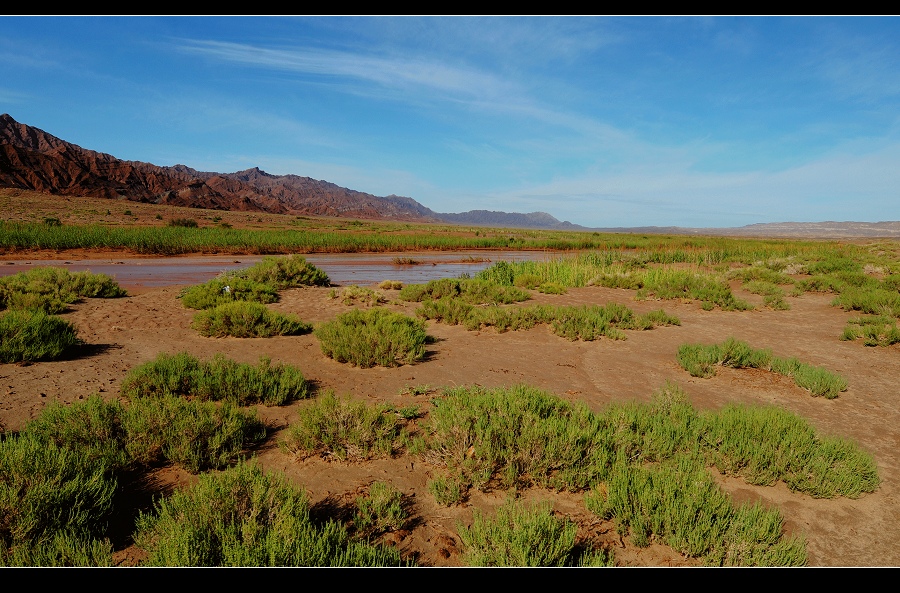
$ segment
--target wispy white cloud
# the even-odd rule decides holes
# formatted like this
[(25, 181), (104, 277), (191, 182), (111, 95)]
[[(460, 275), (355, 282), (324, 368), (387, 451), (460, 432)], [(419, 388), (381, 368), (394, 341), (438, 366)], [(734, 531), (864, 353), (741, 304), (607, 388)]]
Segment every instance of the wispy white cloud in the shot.
[(319, 76), (345, 77), (398, 89), (415, 88), (436, 93), (449, 93), (451, 97), (472, 98), (501, 96), (513, 90), (511, 86), (498, 78), (472, 68), (447, 65), (434, 60), (387, 57), (340, 51), (305, 48), (291, 49), (277, 49), (217, 41), (183, 41), (182, 50), (229, 62)]

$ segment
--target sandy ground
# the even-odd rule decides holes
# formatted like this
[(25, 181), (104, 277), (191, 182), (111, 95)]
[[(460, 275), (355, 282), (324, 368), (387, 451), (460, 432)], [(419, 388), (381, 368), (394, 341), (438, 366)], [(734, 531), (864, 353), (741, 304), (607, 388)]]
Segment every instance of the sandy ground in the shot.
[[(850, 438), (875, 456), (883, 482), (877, 491), (857, 499), (819, 500), (789, 491), (785, 486), (755, 487), (736, 479), (721, 479), (722, 486), (737, 500), (760, 500), (783, 510), (787, 531), (806, 536), (811, 566), (900, 566), (900, 512), (897, 502), (900, 477), (897, 452), (900, 448), (899, 347), (871, 348), (837, 339), (851, 314), (830, 306), (831, 296), (810, 294), (788, 299), (790, 311), (706, 312), (697, 303), (635, 301), (633, 291), (596, 288), (575, 289), (560, 297), (534, 293), (534, 303), (575, 304), (623, 303), (640, 313), (661, 307), (680, 318), (683, 325), (628, 333), (626, 341), (571, 342), (552, 334), (547, 327), (501, 334), (491, 330), (477, 332), (429, 322), (428, 333), (436, 338), (424, 362), (392, 369), (356, 369), (325, 358), (314, 335), (265, 339), (203, 338), (189, 327), (194, 313), (177, 300), (180, 286), (134, 290), (127, 298), (85, 301), (64, 316), (78, 327), (80, 337), (89, 345), (77, 359), (26, 365), (0, 364), (0, 427), (17, 431), (52, 401), (73, 402), (95, 394), (117, 398), (120, 382), (130, 369), (155, 358), (161, 352), (187, 351), (207, 359), (218, 352), (242, 362), (255, 362), (262, 356), (300, 367), (319, 389), (370, 402), (427, 405), (428, 396), (404, 394), (404, 387), (473, 385), (492, 387), (528, 383), (598, 410), (611, 401), (646, 400), (668, 380), (680, 383), (697, 408), (716, 409), (730, 403), (779, 405), (808, 419), (822, 433)], [(425, 486), (433, 468), (411, 456), (353, 464), (311, 459), (299, 462), (278, 449), (279, 430), (291, 423), (303, 401), (282, 408), (257, 408), (273, 429), (271, 439), (256, 453), (266, 468), (281, 471), (308, 490), (318, 509), (344, 510), (373, 480), (387, 480), (408, 496), (415, 519), (410, 529), (385, 535), (385, 541), (426, 566), (459, 565), (460, 547), (456, 524), (470, 522), (474, 509), (489, 510), (505, 501), (504, 492), (474, 493), (465, 505), (439, 508)], [(674, 361), (677, 348), (685, 342), (719, 343), (730, 336), (838, 372), (849, 380), (849, 389), (834, 400), (813, 397), (789, 380), (770, 373), (722, 368), (713, 379), (692, 378)], [(581, 536), (611, 545), (621, 565), (691, 565), (693, 561), (660, 544), (641, 549), (584, 510), (582, 496), (533, 490), (525, 497), (550, 499), (557, 511), (579, 522)], [(328, 288), (286, 290), (272, 309), (296, 314), (314, 324), (333, 318), (348, 307), (328, 296)], [(175, 468), (162, 468), (135, 481), (136, 505), (147, 507), (154, 496), (193, 482), (196, 478)], [(141, 557), (124, 534), (117, 543), (117, 561), (129, 565)], [(390, 308), (412, 314), (417, 304), (393, 303)], [(762, 299), (735, 288), (736, 295), (756, 304)]]

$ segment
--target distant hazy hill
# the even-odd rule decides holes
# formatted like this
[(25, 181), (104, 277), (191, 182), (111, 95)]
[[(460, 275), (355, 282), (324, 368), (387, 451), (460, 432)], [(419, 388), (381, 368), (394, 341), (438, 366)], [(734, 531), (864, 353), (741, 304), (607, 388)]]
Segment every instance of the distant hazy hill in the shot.
[(183, 165), (165, 167), (141, 162), (121, 160), (111, 155), (82, 148), (36, 128), (17, 122), (7, 113), (0, 116), (0, 187), (12, 187), (68, 196), (89, 196), (214, 209), (378, 219), (395, 219), (422, 222), (445, 222), (512, 227), (539, 228), (581, 228), (543, 213), (523, 214), (481, 211), (458, 214), (438, 214), (410, 198), (393, 195), (382, 197), (341, 187), (332, 183), (294, 175), (271, 175), (257, 168), (231, 173), (202, 172)]

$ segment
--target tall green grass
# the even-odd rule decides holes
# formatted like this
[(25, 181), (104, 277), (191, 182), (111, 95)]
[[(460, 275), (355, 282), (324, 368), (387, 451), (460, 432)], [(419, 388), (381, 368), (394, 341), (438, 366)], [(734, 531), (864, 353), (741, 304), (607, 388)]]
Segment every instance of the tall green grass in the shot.
[[(593, 249), (627, 252), (636, 249), (648, 251), (647, 261), (659, 263), (687, 262), (712, 265), (726, 261), (753, 261), (799, 255), (822, 258), (838, 249), (833, 244), (810, 241), (741, 239), (628, 234), (479, 228), (476, 233), (466, 227), (431, 225), (394, 225), (377, 222), (364, 223), (351, 229), (337, 221), (306, 221), (307, 228), (247, 230), (208, 227), (204, 228), (79, 225), (50, 226), (40, 223), (22, 223), (0, 222), (0, 249), (18, 250), (37, 249), (62, 250), (84, 248), (126, 249), (141, 253), (170, 254), (212, 252), (267, 253), (320, 252), (369, 252), (497, 248), (580, 250)], [(462, 236), (461, 230), (476, 236)]]
[(756, 368), (771, 371), (794, 379), (797, 385), (810, 391), (813, 396), (823, 396), (827, 399), (833, 399), (848, 388), (846, 379), (823, 368), (810, 365), (801, 362), (795, 358), (782, 358), (773, 356), (770, 349), (754, 349), (744, 342), (739, 341), (731, 337), (720, 345), (684, 344), (680, 346), (677, 355), (678, 364), (693, 376), (707, 378), (716, 374), (716, 366), (720, 365), (735, 368)]
[(294, 400), (307, 398), (310, 394), (309, 385), (298, 368), (289, 365), (273, 364), (269, 358), (261, 358), (257, 365), (238, 363), (219, 354), (209, 361), (203, 361), (185, 352), (174, 354), (162, 353), (154, 360), (132, 369), (122, 381), (121, 394), (130, 399), (174, 395), (212, 401), (225, 400), (237, 405), (245, 406), (260, 403), (267, 405), (283, 405)]

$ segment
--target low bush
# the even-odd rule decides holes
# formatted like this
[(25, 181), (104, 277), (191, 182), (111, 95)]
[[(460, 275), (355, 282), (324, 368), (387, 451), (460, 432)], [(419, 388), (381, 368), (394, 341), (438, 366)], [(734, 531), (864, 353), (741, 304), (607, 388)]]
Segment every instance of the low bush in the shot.
[(176, 218), (174, 219), (170, 219), (167, 224), (170, 227), (193, 228), (198, 228), (198, 224), (195, 219), (183, 218)]
[(382, 308), (374, 308), (367, 310), (353, 310), (342, 314), (332, 321), (322, 324), (316, 328), (315, 335), (319, 338), (323, 353), (330, 358), (364, 368), (369, 368), (377, 365), (389, 367), (411, 364), (424, 358), (425, 352), (426, 334), (424, 322)]
[(55, 447), (68, 449), (76, 451), (90, 461), (116, 471), (129, 467), (132, 461), (126, 450), (128, 437), (124, 423), (125, 407), (118, 401), (105, 401), (100, 397), (95, 395), (70, 405), (52, 402), (43, 410), (39, 416), (26, 425), (25, 432)]
[(234, 274), (262, 284), (267, 284), (280, 290), (287, 288), (307, 286), (328, 286), (331, 282), (326, 273), (309, 263), (303, 256), (295, 254), (290, 256), (276, 257), (267, 256), (253, 266), (234, 273)]
[(260, 403), (267, 405), (283, 405), (294, 400), (307, 398), (310, 394), (309, 385), (298, 368), (281, 364), (273, 364), (269, 358), (261, 358), (257, 365), (238, 363), (218, 354), (210, 361), (203, 361), (184, 352), (172, 355), (162, 353), (154, 360), (131, 370), (124, 379), (121, 386), (121, 394), (130, 399), (175, 395), (203, 400), (225, 400), (237, 405), (245, 406)]
[(707, 274), (702, 274), (684, 270), (659, 268), (647, 270), (643, 275), (643, 285), (637, 293), (636, 298), (645, 298), (652, 297), (660, 299), (690, 299), (700, 301), (704, 309), (710, 310), (717, 306), (723, 310), (734, 310), (739, 311), (753, 309), (751, 305), (735, 297), (726, 283)]
[(859, 311), (866, 314), (890, 316), (895, 318), (900, 317), (900, 295), (897, 291), (880, 288), (865, 289), (861, 288), (848, 288), (840, 293), (834, 300), (832, 304), (849, 311)]
[(49, 267), (38, 267), (31, 270), (0, 278), (0, 309), (5, 308), (19, 310), (40, 309), (51, 314), (64, 312), (69, 305), (77, 302), (84, 298), (114, 298), (126, 296), (127, 292), (123, 289), (110, 277), (104, 274), (96, 274), (89, 272), (80, 272), (72, 273), (63, 268)]
[(344, 526), (331, 520), (319, 526), (311, 520), (307, 496), (289, 484), (283, 476), (263, 472), (257, 464), (241, 464), (222, 473), (201, 476), (198, 485), (159, 500), (154, 513), (140, 515), (135, 543), (149, 553), (145, 565), (156, 566), (394, 566), (404, 564), (396, 550), (351, 540)]
[(797, 385), (809, 391), (814, 396), (823, 396), (827, 399), (833, 399), (848, 388), (847, 380), (821, 367), (815, 367), (801, 362), (795, 358), (786, 358), (774, 357), (770, 350), (756, 349), (731, 337), (720, 345), (683, 344), (678, 350), (677, 359), (679, 365), (693, 376), (707, 378), (715, 375), (715, 367), (719, 365), (737, 368), (757, 368), (774, 372), (794, 379)]
[(278, 300), (278, 291), (287, 288), (307, 286), (328, 286), (330, 282), (327, 274), (310, 264), (300, 255), (282, 257), (266, 257), (256, 264), (245, 269), (229, 271), (203, 284), (186, 289), (180, 296), (184, 306), (195, 309), (208, 309), (226, 303), (237, 301), (245, 301), (259, 303), (270, 303)]
[(222, 304), (196, 314), (192, 326), (202, 335), (208, 337), (224, 337), (228, 336), (241, 338), (260, 337), (268, 337), (280, 335), (298, 335), (310, 332), (313, 327), (293, 315), (284, 315), (270, 311), (263, 304), (241, 301)]
[(381, 290), (401, 290), (403, 287), (403, 283), (399, 281), (387, 280), (383, 280), (385, 281), (380, 282), (378, 286)]
[(401, 290), (400, 297), (404, 301), (418, 302), (440, 299), (446, 297), (453, 297), (472, 304), (508, 304), (530, 299), (529, 293), (516, 287), (499, 285), (491, 282), (475, 279), (441, 279), (431, 281), (424, 285), (418, 284), (405, 285)]
[(563, 286), (556, 283), (544, 283), (537, 287), (538, 291), (545, 294), (567, 294), (567, 289)]
[(629, 531), (633, 542), (639, 546), (648, 546), (654, 536), (666, 544), (690, 557), (697, 557), (712, 565), (785, 566), (803, 566), (807, 560), (805, 542), (799, 538), (785, 538), (782, 531), (783, 519), (778, 511), (765, 509), (758, 505), (735, 508), (727, 495), (717, 486), (708, 472), (695, 457), (680, 455), (670, 461), (655, 466), (617, 465), (607, 482), (591, 491), (586, 498), (588, 508), (600, 516), (607, 518), (615, 517), (617, 523)]
[(201, 310), (213, 308), (222, 304), (237, 301), (246, 301), (264, 304), (278, 301), (278, 291), (271, 286), (248, 279), (232, 275), (224, 275), (200, 285), (193, 286), (183, 291), (180, 297), (184, 306), (193, 309)]
[(109, 543), (98, 541), (104, 532), (112, 511), (117, 482), (105, 464), (76, 448), (61, 447), (36, 435), (26, 433), (0, 439), (0, 565), (85, 565), (108, 564), (111, 556)]
[(220, 405), (210, 402), (188, 401), (176, 396), (166, 396), (153, 398), (141, 398), (132, 402), (126, 409), (123, 423), (127, 437), (126, 450), (136, 463), (149, 464), (167, 461), (179, 464), (193, 474), (203, 470), (223, 468), (238, 459), (249, 447), (262, 441), (267, 433), (264, 423), (257, 418), (255, 413), (243, 411), (226, 402)]
[(74, 325), (62, 318), (47, 314), (40, 310), (20, 311), (13, 310), (0, 315), (0, 363), (32, 362), (46, 360), (54, 360), (62, 357), (81, 343)]
[(361, 402), (355, 403), (337, 398), (329, 392), (309, 406), (301, 408), (298, 413), (298, 421), (287, 429), (281, 448), (302, 459), (314, 455), (340, 460), (363, 460), (378, 456), (391, 456), (400, 445), (405, 423), (389, 406), (370, 407)]
[(376, 481), (371, 484), (366, 495), (357, 497), (356, 502), (357, 509), (354, 518), (354, 526), (359, 533), (369, 536), (389, 531), (394, 531), (402, 529), (406, 523), (409, 515), (403, 504), (403, 495), (394, 487), (386, 482)]
[(847, 441), (817, 435), (814, 430), (805, 420), (786, 411), (773, 407), (728, 406), (718, 413), (705, 415), (703, 425), (704, 439), (711, 445), (706, 451), (706, 459), (715, 465), (722, 473), (740, 476), (752, 484), (769, 485), (781, 480), (792, 490), (803, 492), (817, 498), (829, 498), (840, 496), (855, 498), (876, 488), (879, 482), (877, 468), (872, 457)]
[(785, 295), (785, 291), (778, 286), (770, 282), (754, 280), (745, 283), (743, 286), (749, 292), (760, 295), (764, 297), (764, 305), (769, 308), (776, 310), (789, 310), (790, 306), (784, 299)]
[(647, 330), (659, 325), (680, 325), (680, 320), (660, 310), (637, 316), (628, 308), (616, 303), (610, 303), (605, 306), (557, 306), (541, 305), (511, 308), (495, 306), (477, 307), (457, 299), (444, 298), (437, 300), (425, 301), (417, 313), (421, 317), (453, 325), (461, 324), (471, 331), (493, 326), (499, 332), (529, 329), (539, 324), (549, 324), (554, 333), (571, 340), (595, 340), (604, 337), (612, 339), (625, 339), (624, 329)]
[(768, 267), (755, 265), (753, 266), (735, 269), (729, 272), (728, 277), (739, 279), (744, 285), (757, 282), (764, 284), (779, 285), (794, 285), (794, 280), (782, 271), (775, 270)]
[(840, 338), (841, 340), (850, 341), (862, 338), (866, 346), (889, 346), (900, 342), (900, 331), (894, 318), (882, 315), (865, 316), (849, 320)]
[(244, 452), (266, 436), (265, 426), (253, 412), (243, 411), (226, 402), (221, 406), (210, 402), (191, 401), (169, 395), (150, 398), (139, 398), (124, 406), (117, 401), (105, 402), (98, 396), (91, 396), (84, 401), (67, 406), (51, 404), (43, 414), (26, 426), (26, 433), (48, 445), (78, 452), (91, 462), (114, 471), (138, 465), (148, 465), (165, 462), (177, 463), (192, 473), (211, 468), (219, 469), (235, 461)]
[(580, 559), (575, 547), (577, 531), (577, 525), (569, 520), (556, 517), (548, 504), (525, 505), (513, 499), (498, 508), (494, 518), (487, 518), (476, 509), (472, 526), (458, 525), (459, 536), (465, 548), (464, 561), (471, 566), (506, 567), (543, 567), (579, 565), (586, 566), (615, 566), (612, 552), (603, 551), (586, 554)]
[(387, 300), (381, 292), (366, 288), (354, 285), (350, 285), (342, 289), (339, 295), (335, 292), (333, 298), (339, 298), (344, 305), (352, 305), (357, 302), (359, 302), (365, 305), (372, 306), (383, 304)]

